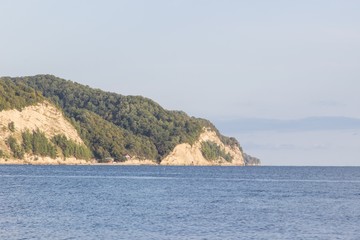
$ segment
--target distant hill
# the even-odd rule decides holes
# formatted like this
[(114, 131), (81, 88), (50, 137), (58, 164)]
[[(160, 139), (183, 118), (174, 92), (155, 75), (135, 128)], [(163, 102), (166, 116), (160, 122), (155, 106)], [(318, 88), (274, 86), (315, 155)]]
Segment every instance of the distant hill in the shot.
[[(190, 117), (182, 111), (170, 111), (163, 109), (160, 105), (149, 99), (139, 96), (127, 96), (95, 89), (50, 75), (40, 75), (31, 77), (9, 78), (0, 78), (0, 111), (16, 109), (20, 110), (30, 106), (35, 106), (45, 101), (62, 111), (67, 120), (77, 131), (80, 137), (91, 153), (92, 157), (101, 162), (111, 158), (115, 161), (124, 162), (131, 160), (150, 160), (160, 164), (168, 155), (177, 156), (174, 152), (177, 146), (184, 144), (191, 146), (198, 146), (196, 154), (201, 153), (201, 160), (198, 165), (221, 165), (225, 164), (240, 165), (245, 164), (242, 150), (237, 140), (221, 135), (214, 125), (207, 120)], [(212, 137), (210, 141), (206, 138), (199, 139), (207, 134), (211, 137), (213, 132), (219, 141), (216, 145), (209, 144), (217, 140)], [(185, 166), (195, 162), (184, 162)], [(183, 161), (180, 159), (177, 164), (182, 165)], [(56, 145), (54, 138), (50, 144)]]
[(224, 131), (229, 132), (245, 132), (268, 131), (314, 131), (335, 130), (360, 129), (360, 119), (356, 118), (343, 117), (339, 116), (326, 116), (322, 117), (312, 117), (300, 119), (288, 120), (266, 119), (257, 119), (245, 118), (241, 119), (229, 120), (217, 121), (217, 125)]

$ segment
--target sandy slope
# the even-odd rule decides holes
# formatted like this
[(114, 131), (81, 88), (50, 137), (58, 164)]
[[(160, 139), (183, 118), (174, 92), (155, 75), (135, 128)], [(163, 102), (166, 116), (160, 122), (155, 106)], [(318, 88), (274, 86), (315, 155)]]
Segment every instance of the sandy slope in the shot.
[[(69, 139), (71, 139), (80, 144), (84, 144), (76, 130), (65, 118), (59, 110), (47, 101), (45, 101), (36, 105), (26, 107), (20, 111), (16, 110), (17, 109), (2, 111), (0, 113), (0, 149), (9, 156), (11, 156), (10, 150), (5, 142), (10, 135), (14, 136), (21, 143), (21, 133), (27, 129), (31, 131), (33, 130), (40, 129), (49, 138), (50, 138), (57, 134), (64, 134)], [(59, 158), (55, 159), (31, 156), (25, 156), (25, 160), (13, 159), (10, 158), (6, 159), (0, 159), (0, 163), (7, 164), (11, 163), (16, 164), (26, 163), (35, 164), (87, 164), (86, 160), (78, 160), (74, 158), (67, 158), (66, 160)], [(9, 122), (14, 122), (15, 127), (15, 131), (11, 132), (8, 128)]]
[[(195, 144), (191, 145), (186, 143), (177, 145), (174, 149), (166, 158), (161, 161), (161, 165), (197, 165), (201, 166), (216, 165), (221, 165), (244, 166), (244, 160), (241, 152), (239, 148), (232, 148), (223, 144), (215, 132), (208, 129), (204, 129), (204, 132), (200, 135), (199, 139)], [(220, 146), (220, 148), (224, 149), (226, 153), (230, 153), (234, 160), (230, 163), (223, 159), (219, 159), (213, 162), (206, 160), (203, 156), (201, 152), (201, 143), (205, 141), (210, 141), (214, 142)]]
[(73, 140), (79, 143), (83, 143), (75, 128), (65, 119), (63, 115), (58, 109), (48, 102), (45, 101), (34, 106), (30, 106), (26, 107), (20, 111), (15, 109), (0, 112), (0, 128), (1, 136), (0, 141), (7, 137), (11, 133), (7, 128), (9, 122), (14, 122), (16, 131), (14, 132), (21, 132), (27, 129), (31, 130), (35, 130), (38, 128), (45, 133), (48, 138), (50, 138), (57, 134), (64, 134), (68, 138)]

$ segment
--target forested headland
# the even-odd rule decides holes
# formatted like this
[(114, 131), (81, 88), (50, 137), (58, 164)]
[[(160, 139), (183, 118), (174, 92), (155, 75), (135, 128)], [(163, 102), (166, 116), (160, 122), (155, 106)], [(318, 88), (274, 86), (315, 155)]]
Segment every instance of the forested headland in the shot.
[[(210, 129), (216, 132), (218, 136), (224, 144), (242, 149), (236, 139), (222, 136), (212, 123), (207, 120), (191, 117), (181, 111), (172, 111), (166, 110), (150, 99), (140, 96), (125, 96), (115, 93), (107, 92), (50, 75), (39, 75), (31, 77), (22, 77), (14, 78), (2, 77), (0, 83), (0, 111), (11, 109), (21, 109), (27, 106), (46, 100), (58, 107), (77, 130), (88, 149), (80, 149), (73, 143), (61, 136), (57, 136), (49, 141), (49, 145), (61, 150), (63, 156), (83, 156), (87, 158), (92, 157), (98, 159), (112, 158), (118, 161), (125, 161), (124, 156), (135, 156), (141, 159), (152, 159), (159, 162), (173, 150), (178, 144), (185, 143), (192, 144), (197, 141), (204, 128)], [(231, 157), (211, 143), (203, 143), (203, 155), (210, 159), (221, 157), (231, 162)], [(21, 154), (32, 151), (34, 147), (26, 146), (20, 147), (16, 146)], [(25, 133), (28, 138), (35, 136), (41, 132)], [(54, 156), (54, 151), (48, 146), (50, 156)], [(15, 143), (11, 140), (13, 148)]]

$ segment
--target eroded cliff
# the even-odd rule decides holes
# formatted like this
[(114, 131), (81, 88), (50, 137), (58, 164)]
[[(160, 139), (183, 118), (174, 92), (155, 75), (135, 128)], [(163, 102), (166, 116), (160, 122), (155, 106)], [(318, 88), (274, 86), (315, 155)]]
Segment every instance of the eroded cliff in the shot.
[(33, 132), (36, 131), (41, 131), (46, 137), (50, 141), (54, 136), (59, 135), (64, 136), (69, 140), (79, 145), (85, 146), (78, 133), (74, 127), (63, 115), (57, 108), (47, 101), (43, 101), (34, 105), (25, 107), (21, 110), (14, 109), (10, 110), (4, 110), (0, 112), (0, 149), (2, 153), (0, 158), (0, 162), (5, 163), (20, 163), (43, 164), (82, 164), (88, 162), (82, 159), (77, 159), (73, 156), (65, 158), (62, 154), (58, 154), (55, 158), (28, 153), (24, 153), (24, 157), (20, 159), (14, 156), (9, 145), (9, 138), (15, 139), (19, 147), (24, 146), (22, 135), (25, 131)]
[[(221, 141), (216, 132), (206, 128), (204, 128), (198, 140), (192, 145), (185, 143), (177, 145), (171, 153), (161, 161), (161, 165), (193, 165), (202, 166), (217, 165), (240, 166), (244, 166), (244, 161), (243, 154), (238, 146), (230, 146), (226, 145)], [(202, 142), (212, 142), (214, 143), (227, 154), (231, 155), (231, 161), (228, 161), (221, 157), (214, 160), (209, 160), (205, 158), (202, 152)]]

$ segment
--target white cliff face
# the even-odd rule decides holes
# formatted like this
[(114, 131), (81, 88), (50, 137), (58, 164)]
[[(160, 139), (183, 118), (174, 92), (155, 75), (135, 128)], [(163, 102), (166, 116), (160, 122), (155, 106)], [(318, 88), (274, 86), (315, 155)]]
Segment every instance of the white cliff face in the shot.
[(80, 144), (84, 143), (71, 123), (66, 120), (63, 115), (58, 109), (48, 102), (45, 101), (33, 106), (26, 107), (20, 111), (15, 109), (11, 110), (1, 111), (0, 114), (0, 127), (1, 137), (0, 141), (12, 134), (8, 129), (8, 124), (13, 121), (15, 128), (15, 134), (23, 132), (27, 129), (31, 131), (34, 130), (39, 129), (44, 132), (47, 138), (51, 138), (58, 134), (63, 134), (68, 138)]
[[(196, 165), (200, 166), (217, 165), (240, 166), (244, 166), (244, 161), (243, 156), (241, 150), (237, 147), (233, 147), (227, 146), (222, 143), (220, 139), (214, 131), (204, 128), (204, 130), (197, 141), (192, 145), (185, 143), (177, 145), (171, 153), (165, 158), (161, 161), (160, 165)], [(221, 149), (225, 150), (225, 152), (230, 154), (233, 158), (232, 162), (228, 162), (221, 158), (214, 161), (210, 161), (204, 158), (201, 151), (201, 143), (206, 141), (210, 141), (216, 143)]]
[[(77, 131), (72, 125), (55, 106), (46, 101), (45, 101), (33, 106), (26, 107), (20, 111), (15, 109), (2, 111), (0, 113), (0, 150), (10, 156), (11, 156), (10, 150), (6, 143), (7, 137), (12, 136), (21, 142), (21, 133), (27, 130), (31, 131), (39, 129), (49, 139), (58, 134), (63, 134), (68, 138), (79, 144), (84, 144)], [(23, 160), (16, 161), (13, 163), (18, 163), (25, 162), (37, 164), (56, 164), (65, 161), (62, 159), (52, 159), (47, 157), (31, 156), (27, 154)], [(75, 164), (85, 162), (84, 160), (80, 160), (68, 158), (66, 163), (71, 164)], [(9, 130), (8, 125), (12, 122), (14, 123), (15, 129), (13, 132)]]

